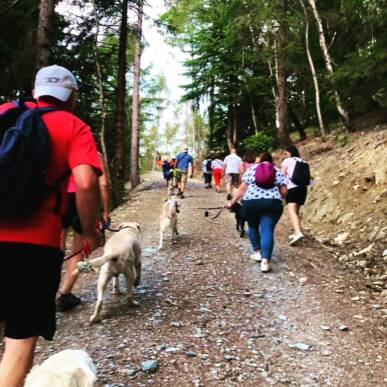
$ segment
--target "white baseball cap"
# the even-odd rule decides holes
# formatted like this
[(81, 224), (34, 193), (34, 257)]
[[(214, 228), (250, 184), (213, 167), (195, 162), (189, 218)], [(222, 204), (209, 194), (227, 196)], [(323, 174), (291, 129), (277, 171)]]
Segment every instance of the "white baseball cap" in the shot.
[(73, 90), (78, 90), (77, 82), (74, 76), (70, 71), (63, 67), (56, 65), (53, 65), (41, 68), (36, 75), (35, 81), (34, 94), (34, 99), (43, 96), (51, 96), (65, 102), (68, 100)]

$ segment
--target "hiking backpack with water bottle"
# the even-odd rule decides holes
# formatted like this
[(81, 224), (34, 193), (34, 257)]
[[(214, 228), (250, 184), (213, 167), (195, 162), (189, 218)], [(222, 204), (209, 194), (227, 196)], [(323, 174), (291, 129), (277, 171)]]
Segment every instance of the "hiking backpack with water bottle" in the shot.
[(13, 106), (0, 113), (0, 217), (24, 217), (39, 206), (47, 195), (51, 192), (53, 187), (48, 187), (46, 181), (47, 169), (49, 158), (49, 135), (41, 116), (44, 113), (59, 110), (54, 107), (30, 108), (20, 101), (13, 101)]
[(275, 183), (276, 173), (276, 169), (273, 163), (265, 161), (258, 164), (257, 165), (255, 171), (255, 183), (260, 187), (265, 189), (269, 189), (274, 187)]

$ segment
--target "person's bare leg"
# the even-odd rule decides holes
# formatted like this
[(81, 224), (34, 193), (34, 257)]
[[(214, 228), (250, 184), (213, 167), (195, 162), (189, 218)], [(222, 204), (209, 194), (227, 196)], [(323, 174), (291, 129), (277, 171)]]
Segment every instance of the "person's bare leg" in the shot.
[(227, 182), (226, 185), (227, 194), (231, 194), (231, 191), (232, 187), (231, 183)]
[(182, 179), (181, 183), (181, 187), (180, 185), (181, 189), (181, 192), (184, 192), (185, 190), (185, 186), (186, 184)]
[(62, 229), (61, 236), (60, 247), (63, 252), (65, 252), (66, 247), (66, 243), (67, 231), (69, 229), (64, 229), (63, 231)]
[(301, 230), (300, 220), (299, 213), (300, 205), (299, 205), (296, 203), (288, 203), (288, 209), (292, 224), (296, 234), (298, 234), (302, 233)]
[(23, 387), (25, 378), (32, 366), (37, 337), (33, 337), (25, 339), (15, 339), (5, 338), (5, 350), (0, 365), (0, 387)]
[[(77, 263), (82, 260), (82, 254), (78, 254), (66, 262), (66, 272), (60, 291), (61, 294), (67, 294), (71, 293), (73, 287), (78, 277), (78, 274), (73, 274), (73, 273), (77, 266)], [(82, 249), (83, 245), (82, 238), (80, 234), (74, 233), (72, 252), (73, 253)]]

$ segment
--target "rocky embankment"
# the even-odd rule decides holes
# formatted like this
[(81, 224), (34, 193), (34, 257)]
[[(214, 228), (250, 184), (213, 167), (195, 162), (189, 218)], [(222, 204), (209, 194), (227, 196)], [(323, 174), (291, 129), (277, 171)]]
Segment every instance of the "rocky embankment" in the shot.
[(372, 132), (362, 132), (347, 138), (348, 143), (340, 148), (337, 143), (338, 138), (333, 136), (326, 142), (315, 140), (303, 143), (300, 147), (303, 156), (310, 161), (312, 172), (317, 184), (312, 188), (306, 205), (303, 212), (304, 222), (311, 233), (319, 242), (335, 255), (338, 261), (344, 265), (360, 273), (365, 282), (365, 286), (375, 292), (382, 293), (387, 298), (387, 126), (375, 128)]

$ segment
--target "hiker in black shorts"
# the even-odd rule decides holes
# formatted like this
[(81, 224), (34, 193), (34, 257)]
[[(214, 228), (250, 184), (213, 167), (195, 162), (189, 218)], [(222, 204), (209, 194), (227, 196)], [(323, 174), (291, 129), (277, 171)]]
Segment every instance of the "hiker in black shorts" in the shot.
[[(67, 194), (68, 196), (68, 207), (62, 221), (63, 230), (62, 239), (62, 250), (65, 250), (65, 241), (67, 230), (71, 227), (73, 230), (73, 237), (71, 251), (71, 255), (82, 249), (82, 228), (76, 205), (76, 188), (71, 176)], [(66, 272), (59, 291), (59, 295), (56, 301), (58, 311), (65, 312), (74, 308), (82, 302), (81, 298), (72, 293), (73, 288), (78, 278), (78, 274), (73, 274), (78, 262), (82, 259), (82, 254), (78, 254), (65, 262)], [(109, 224), (109, 207), (110, 201), (109, 186), (102, 153), (98, 153), (99, 159), (101, 164), (102, 174), (98, 179), (102, 202), (102, 212), (100, 218), (101, 224)]]
[(281, 164), (282, 171), (288, 179), (287, 184), (288, 192), (286, 197), (286, 201), (289, 213), (294, 230), (293, 234), (289, 236), (290, 240), (290, 245), (294, 245), (304, 237), (301, 229), (300, 210), (301, 206), (305, 203), (307, 195), (307, 186), (310, 182), (310, 173), (304, 182), (300, 181), (297, 185), (294, 181), (294, 174), (298, 169), (297, 164), (301, 164), (300, 167), (304, 166), (307, 170), (306, 174), (308, 174), (309, 168), (307, 163), (301, 158), (298, 150), (295, 146), (291, 145), (284, 152), (284, 159)]
[(161, 166), (164, 180), (166, 181), (166, 185), (169, 186), (169, 181), (170, 181), (172, 177), (171, 170), (171, 165), (169, 160), (165, 158), (164, 159), (162, 162)]
[(207, 189), (212, 187), (211, 183), (212, 181), (212, 165), (211, 167), (212, 160), (211, 156), (208, 156), (204, 161), (203, 159), (202, 167), (203, 175), (205, 186)]
[[(16, 125), (24, 135), (41, 129), (40, 134), (46, 133), (49, 139), (44, 154), (48, 157), (43, 181), (39, 185), (46, 193), (41, 200), (33, 203), (34, 191), (33, 183), (37, 185), (43, 173), (32, 173), (33, 182), (29, 184), (28, 175), (23, 175), (24, 169), (16, 171), (25, 178), (17, 180), (17, 185), (23, 187), (21, 199), (36, 205), (23, 215), (16, 213), (21, 209), (11, 205), (17, 201), (17, 189), (13, 190), (9, 206), (15, 213), (5, 217), (0, 216), (0, 319), (4, 324), (4, 349), (0, 364), (0, 387), (23, 386), (25, 378), (32, 365), (37, 341), (40, 336), (51, 341), (56, 331), (56, 321), (55, 298), (60, 282), (63, 253), (60, 248), (60, 239), (62, 227), (61, 220), (66, 208), (65, 196), (69, 173), (73, 174), (77, 192), (77, 208), (82, 226), (84, 245), (93, 250), (99, 246), (101, 238), (95, 227), (100, 203), (100, 194), (98, 188), (98, 177), (101, 173), (97, 150), (90, 128), (72, 113), (76, 97), (77, 83), (72, 73), (61, 66), (54, 65), (40, 69), (36, 76), (34, 92), (35, 102), (17, 103), (10, 102), (0, 105), (0, 121), (7, 133), (14, 131)], [(3, 120), (4, 114), (8, 114), (14, 108), (35, 119), (7, 122)], [(21, 154), (19, 150), (25, 149), (27, 141), (23, 141), (23, 147), (13, 148), (18, 142), (7, 143), (6, 136), (1, 135), (0, 143), (11, 146), (13, 158)], [(24, 167), (34, 167), (39, 159), (40, 154), (32, 155), (24, 159), (18, 158), (18, 162), (25, 162)], [(16, 184), (15, 178), (6, 177), (5, 171), (1, 170), (3, 183)], [(1, 211), (8, 210), (2, 207), (5, 201), (2, 191)], [(2, 145), (1, 152), (8, 148)], [(13, 160), (13, 166), (20, 165)]]

